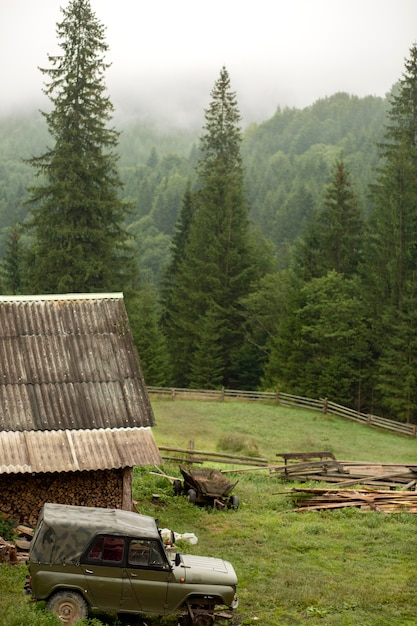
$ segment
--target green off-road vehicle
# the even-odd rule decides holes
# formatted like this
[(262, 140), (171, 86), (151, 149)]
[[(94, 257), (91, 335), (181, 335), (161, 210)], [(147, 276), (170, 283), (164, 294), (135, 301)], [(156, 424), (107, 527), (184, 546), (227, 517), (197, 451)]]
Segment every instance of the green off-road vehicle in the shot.
[(232, 609), (237, 607), (237, 579), (233, 566), (223, 559), (182, 554), (175, 551), (172, 556), (165, 546), (154, 518), (122, 510), (63, 505), (47, 503), (43, 508), (31, 543), (28, 562), (29, 574), (25, 588), (26, 593), (30, 593), (33, 600), (46, 600), (46, 609), (56, 613), (64, 626), (71, 626), (87, 616), (89, 608), (123, 614), (178, 615), (180, 624), (206, 626), (213, 623), (218, 610)]

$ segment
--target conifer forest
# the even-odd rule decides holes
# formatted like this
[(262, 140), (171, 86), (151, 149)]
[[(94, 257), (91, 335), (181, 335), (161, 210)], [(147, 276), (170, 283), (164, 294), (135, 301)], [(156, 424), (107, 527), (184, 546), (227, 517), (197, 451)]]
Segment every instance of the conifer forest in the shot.
[(163, 128), (139, 119), (119, 120), (106, 87), (106, 33), (87, 0), (71, 0), (56, 28), (62, 52), (49, 58), (49, 65), (40, 70), (40, 83), (51, 104), (46, 111), (0, 118), (0, 288), (3, 295), (123, 291), (133, 333), (147, 384), (161, 386), (275, 390), (315, 398), (326, 398), (353, 408), (404, 422), (417, 422), (417, 44), (411, 47), (401, 76), (385, 98), (336, 93), (302, 109), (278, 108), (270, 119), (243, 127), (232, 76), (224, 66), (213, 79), (208, 108), (201, 112), (201, 128)]

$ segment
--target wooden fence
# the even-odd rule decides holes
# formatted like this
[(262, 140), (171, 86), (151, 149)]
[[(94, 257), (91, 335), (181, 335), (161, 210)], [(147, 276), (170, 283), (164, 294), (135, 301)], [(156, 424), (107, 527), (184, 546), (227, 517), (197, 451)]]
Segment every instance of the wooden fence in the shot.
[(406, 436), (417, 437), (417, 424), (403, 423), (370, 414), (365, 414), (332, 402), (327, 399), (313, 399), (289, 394), (277, 391), (273, 392), (234, 390), (227, 389), (215, 390), (175, 388), (170, 388), (147, 386), (149, 395), (168, 397), (172, 399), (179, 398), (199, 399), (217, 401), (233, 400), (262, 401), (274, 402), (282, 406), (304, 408), (326, 414), (339, 416), (372, 427), (389, 430), (398, 434)]

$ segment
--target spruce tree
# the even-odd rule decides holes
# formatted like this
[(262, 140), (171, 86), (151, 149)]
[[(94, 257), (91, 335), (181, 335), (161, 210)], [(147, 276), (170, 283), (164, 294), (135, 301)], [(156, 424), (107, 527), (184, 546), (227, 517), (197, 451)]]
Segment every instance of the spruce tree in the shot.
[(383, 142), (380, 146), (381, 164), (377, 172), (376, 183), (370, 188), (374, 205), (370, 220), (369, 238), (364, 276), (367, 284), (367, 293), (372, 305), (372, 332), (373, 348), (377, 361), (375, 387), (375, 410), (390, 411), (391, 416), (400, 419), (416, 419), (417, 398), (414, 391), (414, 376), (413, 371), (417, 357), (416, 326), (417, 292), (416, 288), (417, 266), (416, 238), (417, 230), (417, 44), (410, 49), (410, 57), (405, 62), (405, 68), (402, 78), (391, 95)]
[(194, 211), (193, 198), (190, 183), (188, 183), (183, 198), (180, 214), (177, 220), (174, 231), (171, 248), (172, 256), (169, 266), (166, 271), (165, 278), (167, 288), (169, 288), (169, 283), (176, 275), (180, 262), (184, 255), (184, 253), (189, 237), (189, 231)]
[(22, 231), (20, 226), (14, 226), (11, 230), (6, 240), (5, 253), (1, 263), (1, 267), (3, 278), (3, 288), (5, 293), (14, 295), (18, 295), (24, 293), (23, 275), (24, 271), (24, 258), (25, 252), (21, 240)]
[(166, 339), (159, 325), (159, 317), (160, 313), (157, 295), (153, 286), (147, 282), (138, 290), (132, 290), (128, 289), (125, 293), (125, 302), (134, 341), (140, 355), (144, 377), (147, 384), (155, 386), (168, 386), (171, 381), (171, 372), (169, 354)]
[[(212, 100), (205, 114), (205, 124), (200, 143), (201, 156), (196, 168), (198, 187), (193, 196), (193, 210), (187, 233), (183, 232), (184, 247), (173, 276), (169, 305), (169, 339), (175, 366), (175, 384), (186, 386), (192, 382), (193, 386), (239, 386), (241, 345), (244, 340), (242, 305), (242, 298), (248, 294), (253, 273), (248, 232), (248, 207), (244, 187), (243, 170), (240, 150), (241, 146), (240, 116), (235, 93), (231, 91), (228, 71), (223, 67), (211, 93)], [(201, 365), (202, 347), (210, 343), (209, 333), (212, 333), (210, 355), (215, 366), (211, 378)]]
[(105, 29), (92, 11), (89, 0), (72, 0), (66, 9), (62, 9), (63, 19), (57, 26), (57, 37), (63, 54), (47, 56), (51, 67), (40, 70), (47, 79), (44, 89), (52, 104), (52, 110), (43, 113), (54, 145), (42, 154), (27, 160), (35, 168), (39, 182), (30, 189), (31, 219), (30, 224), (33, 234), (29, 272), (31, 292), (91, 292), (122, 289), (131, 277), (134, 267), (124, 224), (127, 208), (118, 195), (122, 187), (117, 168), (117, 157), (115, 153), (119, 135), (115, 129), (108, 126), (114, 108), (105, 91), (104, 73), (109, 66), (103, 58), (108, 48), (105, 39)]
[(348, 171), (342, 159), (335, 162), (332, 184), (328, 185), (323, 200), (323, 208), (313, 217), (306, 233), (299, 243), (296, 254), (297, 264), (305, 280), (326, 275), (330, 271), (335, 271), (347, 277), (351, 277), (357, 273), (362, 253), (362, 244), (364, 226), (356, 195), (352, 187)]
[(172, 325), (172, 321), (175, 316), (174, 305), (175, 293), (174, 284), (176, 279), (189, 237), (189, 231), (194, 209), (193, 198), (193, 194), (190, 183), (188, 183), (182, 202), (181, 210), (175, 225), (171, 248), (171, 257), (170, 262), (163, 275), (161, 290), (161, 297), (163, 305), (161, 320), (161, 324), (167, 335), (171, 335)]
[(379, 301), (397, 307), (401, 305), (405, 285), (410, 281), (417, 268), (416, 240), (417, 228), (417, 44), (410, 49), (410, 58), (406, 61), (403, 76), (391, 97), (385, 130), (384, 142), (380, 144), (381, 156), (381, 165), (377, 171), (377, 180), (371, 189), (374, 206), (370, 221), (371, 227), (370, 255), (368, 261), (374, 277), (374, 290)]
[(189, 386), (193, 388), (207, 388), (219, 387), (222, 381), (224, 364), (221, 346), (219, 342), (219, 332), (221, 328), (221, 319), (216, 313), (214, 307), (208, 309), (204, 316), (199, 320), (199, 339), (192, 360), (190, 369)]
[(405, 422), (416, 422), (417, 416), (417, 295), (417, 284), (406, 285), (406, 292), (403, 296), (401, 309), (398, 310), (396, 315), (389, 318), (389, 332), (385, 334), (386, 339), (378, 365), (378, 373), (377, 382), (375, 386), (379, 404), (382, 408), (385, 416)]
[(278, 330), (271, 342), (270, 358), (265, 368), (264, 381), (265, 386), (309, 397), (325, 397), (360, 410), (369, 405), (368, 372), (369, 352), (366, 302), (362, 301), (358, 276), (346, 279), (342, 274), (332, 271), (323, 276), (306, 282), (301, 286), (294, 282), (283, 295), (286, 309), (283, 313)]

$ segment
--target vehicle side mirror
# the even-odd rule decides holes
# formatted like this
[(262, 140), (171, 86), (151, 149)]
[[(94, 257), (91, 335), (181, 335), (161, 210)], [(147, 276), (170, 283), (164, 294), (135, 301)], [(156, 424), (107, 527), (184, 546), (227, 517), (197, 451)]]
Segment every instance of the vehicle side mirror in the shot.
[(181, 557), (180, 553), (177, 552), (175, 556), (175, 565), (178, 567), (181, 563)]

